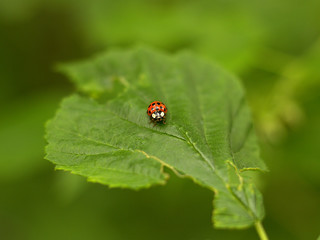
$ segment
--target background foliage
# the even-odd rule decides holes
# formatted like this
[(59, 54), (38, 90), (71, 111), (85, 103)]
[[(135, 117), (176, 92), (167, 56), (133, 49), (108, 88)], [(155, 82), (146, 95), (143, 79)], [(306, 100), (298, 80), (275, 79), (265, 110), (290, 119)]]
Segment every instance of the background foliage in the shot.
[(213, 230), (210, 222), (212, 205), (210, 192), (195, 185), (191, 181), (171, 177), (167, 185), (137, 192), (115, 189), (109, 190), (104, 187), (86, 182), (81, 178), (62, 172), (54, 172), (52, 164), (43, 160), (44, 139), (44, 122), (53, 116), (61, 98), (72, 92), (73, 87), (64, 76), (55, 72), (54, 67), (58, 62), (76, 60), (113, 47), (130, 47), (140, 43), (153, 46), (172, 53), (186, 48), (203, 57), (218, 62), (241, 77), (245, 86), (249, 103), (253, 109), (256, 126), (258, 130), (264, 159), (271, 171), (260, 178), (260, 188), (264, 196), (266, 210), (265, 227), (271, 239), (315, 239), (319, 235), (320, 217), (320, 153), (318, 145), (320, 138), (320, 67), (320, 2), (316, 0), (279, 1), (271, 0), (262, 2), (250, 0), (240, 1), (154, 1), (139, 0), (135, 1), (71, 0), (65, 1), (17, 0), (11, 1), (1, 0), (0, 5), (0, 100), (2, 104), (0, 123), (0, 185), (2, 191), (0, 201), (0, 239), (162, 239), (217, 239), (221, 238), (238, 239), (257, 239), (254, 229), (239, 231)]

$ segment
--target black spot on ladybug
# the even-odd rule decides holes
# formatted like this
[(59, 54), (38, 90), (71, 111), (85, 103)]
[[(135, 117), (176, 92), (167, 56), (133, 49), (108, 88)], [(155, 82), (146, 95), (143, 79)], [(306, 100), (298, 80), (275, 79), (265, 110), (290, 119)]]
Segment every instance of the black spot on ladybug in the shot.
[(156, 104), (154, 103), (151, 105), (154, 106)]
[(156, 107), (156, 110), (159, 110), (159, 107)]
[(164, 107), (160, 106), (160, 110), (161, 109)]
[(164, 108), (164, 111), (166, 111), (166, 108)]
[(147, 107), (149, 108), (151, 105), (151, 104)]
[(155, 109), (153, 108), (150, 110), (153, 111)]
[(149, 111), (148, 111), (150, 115), (151, 113), (150, 109)]
[(157, 105), (160, 105), (160, 102), (157, 102)]

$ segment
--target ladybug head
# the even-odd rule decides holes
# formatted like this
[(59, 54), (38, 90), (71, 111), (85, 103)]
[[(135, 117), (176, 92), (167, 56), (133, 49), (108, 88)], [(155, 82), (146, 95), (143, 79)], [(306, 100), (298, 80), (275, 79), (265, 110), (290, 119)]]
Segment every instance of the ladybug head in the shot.
[(166, 114), (162, 111), (154, 111), (156, 112), (152, 113), (151, 117), (155, 120), (163, 118), (165, 115)]

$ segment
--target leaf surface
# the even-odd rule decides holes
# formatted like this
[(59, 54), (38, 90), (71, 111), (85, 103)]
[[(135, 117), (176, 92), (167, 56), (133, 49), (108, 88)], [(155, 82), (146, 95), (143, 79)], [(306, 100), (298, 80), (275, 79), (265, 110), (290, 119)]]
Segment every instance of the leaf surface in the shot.
[[(76, 94), (64, 100), (54, 119), (47, 124), (47, 159), (56, 164), (58, 168), (88, 177), (89, 181), (97, 182), (114, 187), (124, 187), (137, 189), (157, 184), (164, 184), (168, 176), (163, 167), (169, 168), (176, 174), (190, 178), (195, 182), (215, 192), (213, 220), (216, 227), (231, 228), (240, 228), (249, 226), (262, 219), (264, 214), (262, 199), (261, 195), (248, 179), (242, 176), (243, 171), (253, 169), (267, 170), (259, 155), (259, 150), (252, 125), (250, 112), (244, 98), (244, 92), (238, 80), (218, 67), (197, 59), (192, 55), (184, 53), (172, 57), (152, 50), (140, 49), (126, 52), (117, 51), (106, 54), (87, 61), (63, 66), (62, 70), (69, 75), (77, 86), (84, 94)], [(167, 124), (152, 126), (146, 112), (149, 103), (156, 100), (164, 102), (168, 109)]]

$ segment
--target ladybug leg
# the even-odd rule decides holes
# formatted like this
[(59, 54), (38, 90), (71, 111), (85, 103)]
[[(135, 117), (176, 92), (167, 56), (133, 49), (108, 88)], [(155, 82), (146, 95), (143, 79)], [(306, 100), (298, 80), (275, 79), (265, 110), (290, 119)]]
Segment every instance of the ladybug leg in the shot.
[(154, 120), (153, 121), (154, 125), (152, 126), (154, 127), (160, 122), (162, 121), (160, 119), (156, 119)]
[(162, 122), (164, 124), (166, 124), (166, 117), (164, 115)]
[(153, 123), (153, 127), (158, 123), (150, 116), (150, 124)]
[(153, 128), (156, 126), (158, 121), (153, 119), (152, 118)]

